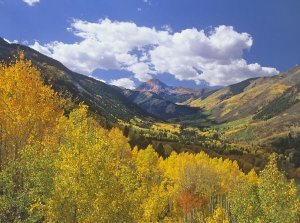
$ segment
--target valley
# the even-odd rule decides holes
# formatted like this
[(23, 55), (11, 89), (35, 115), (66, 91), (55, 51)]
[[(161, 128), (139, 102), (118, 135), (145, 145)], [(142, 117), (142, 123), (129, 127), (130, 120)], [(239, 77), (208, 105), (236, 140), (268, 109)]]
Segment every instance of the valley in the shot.
[(30, 59), (42, 72), (44, 82), (51, 85), (66, 101), (66, 112), (82, 102), (89, 106), (92, 114), (100, 124), (106, 128), (117, 127), (121, 128), (133, 147), (137, 145), (145, 147), (150, 144), (164, 157), (169, 156), (172, 151), (197, 153), (203, 150), (212, 156), (228, 158), (238, 161), (242, 169), (248, 171), (254, 168), (258, 171), (265, 165), (268, 155), (274, 151), (280, 154), (281, 166), (292, 178), (300, 178), (300, 122), (299, 84), (300, 80), (300, 66), (296, 67), (289, 71), (274, 77), (250, 79), (218, 90), (208, 88), (198, 89), (192, 89), (181, 87), (171, 87), (156, 79), (152, 79), (133, 90), (124, 89), (108, 85), (92, 78), (71, 71), (58, 62), (37, 52), (23, 45), (10, 44), (1, 39), (0, 44), (0, 60), (14, 57), (20, 50), (24, 51), (25, 58)]
[(41, 0), (0, 0), (0, 223), (300, 223), (300, 28), (300, 1), (227, 1), (213, 0), (205, 1), (143, 0), (61, 1)]
[[(253, 88), (263, 89), (262, 94), (270, 95), (268, 84), (277, 86), (274, 80), (260, 81), (255, 79), (217, 90), (206, 89), (196, 90), (185, 88), (170, 87), (156, 79), (150, 80), (134, 90), (119, 88), (71, 71), (58, 62), (35, 51), (26, 46), (0, 41), (0, 108), (0, 222), (15, 222), (16, 220), (34, 222), (52, 221), (57, 222), (117, 222), (121, 219), (125, 222), (203, 222), (207, 223), (224, 222), (243, 222), (243, 218), (258, 219), (268, 222), (279, 219), (279, 222), (298, 222), (299, 199), (297, 184), (299, 179), (298, 134), (299, 128), (297, 122), (298, 84), (290, 84), (285, 80), (298, 75), (298, 68), (279, 79), (285, 84), (285, 90), (268, 97), (268, 101), (259, 101), (249, 104), (247, 100), (241, 101), (243, 97), (249, 98)], [(267, 142), (262, 131), (269, 128), (264, 124), (286, 126), (285, 130), (267, 131), (273, 137)], [(265, 208), (265, 203), (283, 207), (280, 214), (269, 214), (269, 208)], [(233, 116), (223, 116), (222, 108), (229, 113), (236, 112)], [(236, 101), (248, 103), (239, 107), (231, 101)], [(253, 100), (266, 98), (257, 95)], [(235, 106), (233, 111), (225, 107)], [(260, 110), (252, 114), (258, 105)], [(241, 212), (241, 208), (251, 211)], [(258, 86), (262, 82), (265, 87)]]

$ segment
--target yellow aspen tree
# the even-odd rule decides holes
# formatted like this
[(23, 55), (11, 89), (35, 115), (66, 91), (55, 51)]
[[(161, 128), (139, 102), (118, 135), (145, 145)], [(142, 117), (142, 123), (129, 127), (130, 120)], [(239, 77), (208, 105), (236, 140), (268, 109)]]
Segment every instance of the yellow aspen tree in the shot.
[[(47, 205), (47, 216), (50, 222), (118, 222), (121, 218), (123, 222), (133, 222), (132, 206), (130, 202), (131, 184), (135, 184), (135, 178), (130, 176), (131, 171), (127, 170), (130, 166), (130, 161), (126, 161), (124, 153), (119, 153), (124, 147), (128, 146), (126, 141), (117, 143), (121, 136), (114, 130), (115, 134), (110, 134), (105, 130), (99, 127), (92, 119), (87, 117), (87, 107), (82, 105), (79, 108), (71, 112), (68, 118), (62, 118), (59, 125), (59, 131), (61, 132), (58, 153), (55, 160), (54, 189), (52, 196)], [(111, 139), (112, 135), (115, 135), (114, 144)], [(130, 149), (128, 153), (130, 156)]]
[(220, 208), (217, 208), (214, 213), (213, 216), (209, 217), (206, 219), (206, 223), (228, 223), (230, 222), (227, 217), (225, 213), (224, 209)]
[(271, 154), (269, 162), (263, 171), (262, 170), (259, 176), (258, 187), (259, 185), (259, 196), (261, 204), (261, 208), (263, 213), (261, 219), (262, 222), (285, 223), (295, 223), (300, 221), (300, 200), (298, 196), (296, 187), (293, 181), (288, 181), (282, 172), (279, 171), (277, 167), (277, 158), (276, 154)]
[(232, 214), (237, 221), (243, 223), (253, 223), (257, 222), (260, 218), (262, 213), (260, 201), (258, 191), (258, 177), (253, 168), (247, 175), (240, 180), (233, 186), (229, 192), (230, 209)]
[(137, 167), (137, 171), (138, 177), (140, 183), (138, 188), (135, 194), (141, 199), (140, 207), (142, 211), (142, 219), (138, 222), (156, 222), (165, 215), (165, 208), (167, 208), (168, 202), (167, 195), (164, 184), (164, 179), (161, 170), (159, 166), (160, 159), (158, 155), (155, 151), (152, 146), (148, 146), (146, 149), (138, 151), (134, 158)]
[(45, 146), (49, 141), (59, 118), (63, 115), (60, 100), (56, 93), (48, 86), (44, 85), (41, 79), (39, 71), (33, 67), (31, 62), (24, 59), (24, 55), (22, 52), (10, 64), (0, 63), (0, 176), (0, 221), (7, 222), (26, 221), (39, 221), (43, 217), (41, 213), (33, 214), (30, 210), (32, 205), (40, 201), (45, 203), (45, 198), (51, 187), (51, 180), (50, 175), (45, 172), (48, 168), (49, 159), (39, 159), (42, 157), (46, 157), (44, 153)]
[(33, 67), (31, 61), (25, 60), (23, 52), (20, 52), (19, 58), (7, 65), (3, 63), (0, 64), (0, 137), (1, 141), (0, 162), (0, 166), (3, 166), (7, 159), (17, 159), (19, 155), (19, 150), (25, 145), (40, 142), (50, 133), (60, 117), (63, 113), (58, 96), (49, 86), (44, 85), (41, 80), (40, 73), (37, 69)]

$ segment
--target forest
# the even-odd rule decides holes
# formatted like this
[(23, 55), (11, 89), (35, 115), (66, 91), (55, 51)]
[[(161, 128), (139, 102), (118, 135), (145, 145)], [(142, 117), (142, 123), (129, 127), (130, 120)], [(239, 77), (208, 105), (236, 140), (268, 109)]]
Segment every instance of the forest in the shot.
[(12, 63), (0, 63), (0, 222), (124, 222), (196, 222), (219, 223), (235, 222), (244, 223), (295, 223), (300, 222), (300, 202), (299, 193), (293, 179), (288, 179), (277, 166), (278, 157), (274, 152), (269, 158), (267, 165), (260, 171), (251, 170), (247, 173), (243, 172), (236, 161), (220, 158), (213, 158), (203, 152), (193, 154), (187, 152), (177, 153), (173, 151), (168, 157), (161, 157), (150, 144), (144, 148), (131, 147), (123, 131), (117, 128), (105, 129), (90, 115), (89, 108), (82, 103), (69, 110), (69, 102), (42, 81), (40, 71), (34, 67), (30, 61), (25, 59), (21, 52)]

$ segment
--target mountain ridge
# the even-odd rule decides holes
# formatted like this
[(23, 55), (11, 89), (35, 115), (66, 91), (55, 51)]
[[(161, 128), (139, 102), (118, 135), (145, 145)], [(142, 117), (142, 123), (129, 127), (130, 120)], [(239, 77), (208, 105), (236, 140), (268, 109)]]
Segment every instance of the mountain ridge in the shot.
[(23, 45), (7, 42), (2, 38), (0, 38), (0, 60), (10, 62), (20, 51), (24, 51), (25, 59), (31, 60), (33, 65), (37, 67), (41, 72), (42, 78), (45, 83), (51, 85), (56, 91), (64, 93), (65, 92), (69, 92), (73, 98), (75, 98), (87, 104), (93, 113), (100, 115), (101, 121), (104, 124), (108, 124), (117, 123), (119, 119), (129, 122), (132, 118), (137, 117), (151, 120), (153, 116), (130, 101), (114, 87), (90, 77), (71, 71), (60, 62), (52, 58), (48, 57), (29, 47)]
[(217, 136), (224, 141), (250, 143), (257, 143), (268, 148), (288, 148), (296, 150), (296, 154), (300, 153), (300, 127), (300, 105), (299, 101), (300, 65), (288, 71), (272, 77), (262, 77), (249, 79), (217, 90), (204, 89), (195, 91), (184, 87), (171, 87), (158, 80), (152, 80), (150, 87), (143, 85), (134, 90), (123, 89), (106, 84), (93, 78), (70, 71), (63, 64), (36, 51), (26, 46), (7, 42), (0, 38), (0, 59), (9, 62), (20, 50), (24, 51), (26, 59), (31, 60), (34, 66), (41, 70), (42, 78), (46, 84), (50, 84), (58, 92), (69, 91), (73, 98), (77, 98), (87, 104), (94, 113), (99, 117), (102, 124), (109, 124), (122, 122), (130, 124), (132, 119), (136, 118), (148, 122), (143, 128), (147, 129), (156, 121), (164, 121), (171, 123), (200, 128), (218, 129)]
[(152, 92), (158, 95), (164, 99), (168, 101), (170, 101), (174, 103), (184, 103), (187, 101), (201, 97), (203, 97), (207, 96), (214, 91), (208, 88), (197, 89), (184, 87), (180, 86), (181, 87), (170, 86), (164, 83), (158, 79), (154, 78), (147, 81), (143, 83), (135, 89), (135, 91), (146, 92), (144, 91)]
[(141, 91), (125, 89), (121, 89), (121, 92), (131, 101), (140, 107), (156, 117), (165, 121), (170, 121), (172, 118), (174, 122), (175, 119), (179, 120), (184, 117), (194, 115), (201, 116), (201, 109), (193, 108), (189, 106), (177, 104), (171, 101), (172, 100), (167, 100), (160, 95), (162, 94), (157, 94), (151, 91)]

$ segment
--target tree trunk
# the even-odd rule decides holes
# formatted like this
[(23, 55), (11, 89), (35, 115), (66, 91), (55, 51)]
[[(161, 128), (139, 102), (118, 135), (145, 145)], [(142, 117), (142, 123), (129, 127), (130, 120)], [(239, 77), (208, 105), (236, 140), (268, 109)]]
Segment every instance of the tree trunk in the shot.
[(72, 222), (75, 223), (77, 222), (77, 205), (75, 205), (74, 208), (74, 212)]

